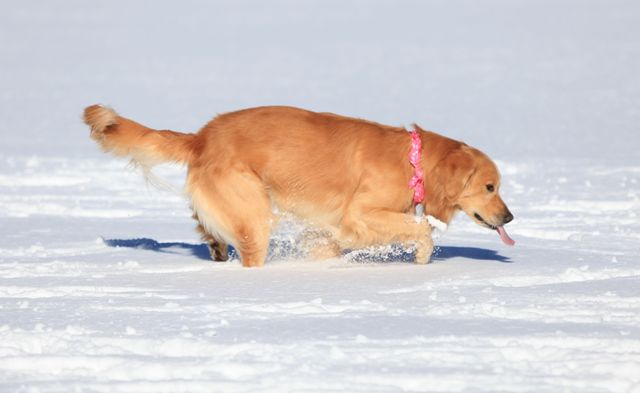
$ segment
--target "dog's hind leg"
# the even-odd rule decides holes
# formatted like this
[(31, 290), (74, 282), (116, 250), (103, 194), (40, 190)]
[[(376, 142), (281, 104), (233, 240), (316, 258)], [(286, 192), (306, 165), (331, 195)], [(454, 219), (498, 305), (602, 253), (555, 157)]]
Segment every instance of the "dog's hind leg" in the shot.
[(263, 184), (253, 173), (242, 171), (216, 171), (209, 168), (205, 181), (198, 181), (200, 174), (194, 171), (190, 175), (188, 190), (191, 195), (194, 210), (203, 229), (215, 239), (223, 239), (220, 243), (233, 245), (238, 252), (244, 267), (258, 267), (264, 264), (267, 254), (272, 222), (271, 202)]
[(214, 236), (206, 230), (203, 224), (200, 220), (196, 212), (194, 210), (193, 217), (198, 223), (196, 229), (200, 234), (202, 239), (207, 245), (209, 249), (212, 260), (222, 262), (227, 261), (229, 257), (228, 252), (228, 246), (226, 242)]
[(301, 247), (308, 253), (308, 257), (313, 260), (321, 260), (339, 257), (341, 255), (342, 251), (339, 244), (335, 239), (333, 233), (328, 230), (323, 230), (312, 228), (304, 230), (301, 242)]

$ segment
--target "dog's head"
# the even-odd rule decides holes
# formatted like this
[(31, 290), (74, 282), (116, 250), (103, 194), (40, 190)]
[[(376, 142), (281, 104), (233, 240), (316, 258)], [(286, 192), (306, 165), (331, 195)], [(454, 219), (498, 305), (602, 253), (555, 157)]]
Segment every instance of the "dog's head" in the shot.
[(464, 145), (446, 154), (445, 158), (438, 165), (438, 171), (441, 185), (444, 187), (445, 197), (451, 205), (458, 209), (462, 210), (473, 220), (478, 224), (489, 229), (496, 230), (505, 244), (514, 245), (513, 241), (506, 233), (503, 226), (513, 220), (513, 216), (499, 194), (500, 184), (500, 174), (495, 164), (483, 153), (476, 149)]

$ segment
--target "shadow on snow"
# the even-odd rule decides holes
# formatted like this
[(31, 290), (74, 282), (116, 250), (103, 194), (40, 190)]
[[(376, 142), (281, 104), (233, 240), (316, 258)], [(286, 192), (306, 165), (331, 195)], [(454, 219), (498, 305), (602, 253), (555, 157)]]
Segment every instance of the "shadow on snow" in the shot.
[[(210, 253), (207, 245), (203, 243), (196, 244), (181, 242), (160, 242), (147, 238), (139, 238), (135, 239), (104, 239), (104, 243), (109, 247), (142, 249), (171, 254), (190, 255), (200, 259), (210, 261)], [(414, 262), (414, 251), (395, 245), (382, 247), (372, 247), (360, 250), (348, 250), (342, 255), (348, 260), (354, 262)], [(443, 246), (436, 246), (431, 261), (443, 261), (454, 258), (463, 258), (484, 261), (494, 261), (504, 263), (512, 263), (510, 259), (500, 254), (495, 250), (473, 247)], [(268, 259), (283, 259), (304, 258), (305, 252), (297, 247), (295, 240), (272, 239), (270, 243)], [(236, 252), (233, 247), (229, 246), (230, 258), (236, 258)]]
[(164, 253), (175, 254), (189, 254), (200, 259), (211, 260), (208, 246), (203, 243), (199, 244), (195, 244), (180, 242), (159, 242), (155, 240), (147, 238), (138, 238), (134, 239), (104, 239), (104, 243), (109, 247), (122, 248), (131, 248), (147, 250)]

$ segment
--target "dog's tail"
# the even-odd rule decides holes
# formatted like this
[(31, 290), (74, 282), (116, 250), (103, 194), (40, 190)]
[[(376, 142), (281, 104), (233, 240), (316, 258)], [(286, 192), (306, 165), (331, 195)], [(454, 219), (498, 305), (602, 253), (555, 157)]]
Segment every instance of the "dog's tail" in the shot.
[(99, 105), (91, 105), (84, 110), (84, 122), (91, 127), (91, 138), (95, 140), (105, 152), (109, 152), (117, 156), (130, 157), (133, 163), (141, 166), (146, 174), (155, 165), (165, 162), (171, 162), (187, 164), (191, 162), (196, 141), (196, 135), (166, 130), (155, 130), (142, 125), (131, 120), (120, 116), (112, 109)]

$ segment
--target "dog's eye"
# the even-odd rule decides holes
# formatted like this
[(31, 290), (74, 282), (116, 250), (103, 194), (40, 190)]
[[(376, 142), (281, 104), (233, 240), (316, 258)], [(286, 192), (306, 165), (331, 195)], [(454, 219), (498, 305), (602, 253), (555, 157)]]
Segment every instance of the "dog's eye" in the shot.
[(494, 191), (494, 186), (491, 184), (487, 184), (486, 187), (487, 191), (492, 192)]

